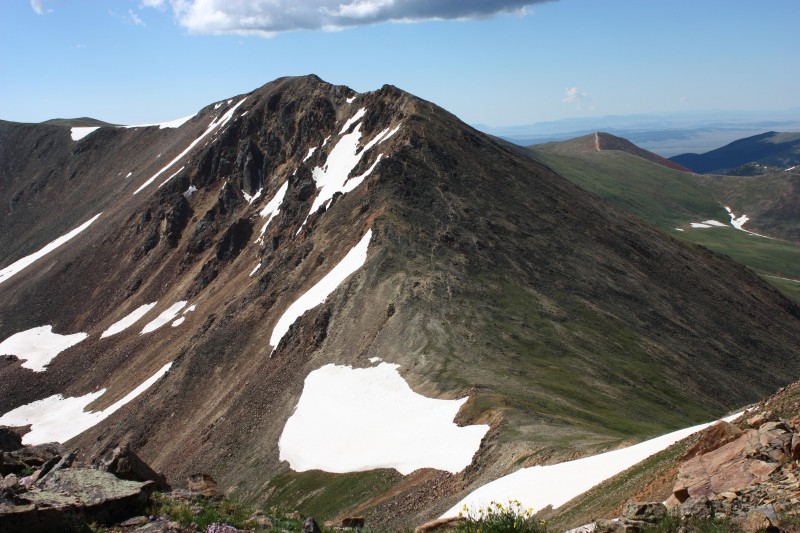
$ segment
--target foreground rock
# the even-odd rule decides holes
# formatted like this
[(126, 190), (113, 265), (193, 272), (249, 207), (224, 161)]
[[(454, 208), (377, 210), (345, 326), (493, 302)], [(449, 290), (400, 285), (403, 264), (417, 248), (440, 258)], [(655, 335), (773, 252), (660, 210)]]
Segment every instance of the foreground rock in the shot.
[(16, 490), (12, 487), (6, 488), (0, 497), (0, 531), (62, 531), (90, 522), (95, 522), (108, 524), (118, 522), (144, 512), (155, 483), (122, 480), (109, 473), (87, 468), (70, 468), (53, 472), (44, 479), (41, 484), (30, 490)]

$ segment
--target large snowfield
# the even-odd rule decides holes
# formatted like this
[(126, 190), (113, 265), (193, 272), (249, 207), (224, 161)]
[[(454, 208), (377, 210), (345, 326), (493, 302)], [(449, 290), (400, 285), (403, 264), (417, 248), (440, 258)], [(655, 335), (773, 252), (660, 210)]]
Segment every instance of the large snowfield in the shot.
[(398, 372), (399, 364), (381, 363), (373, 368), (358, 368), (329, 364), (310, 373), (306, 378), (302, 394), (294, 413), (288, 420), (279, 441), (280, 459), (288, 461), (294, 471), (305, 471), (315, 469), (337, 473), (354, 472), (382, 468), (394, 468), (404, 475), (421, 468), (434, 468), (455, 473), (469, 466), (489, 425), (458, 426), (452, 421), (468, 398), (445, 400), (428, 398), (414, 392)]
[(83, 341), (89, 335), (81, 332), (69, 335), (53, 334), (51, 325), (45, 325), (17, 333), (4, 340), (0, 345), (0, 355), (14, 355), (23, 361), (21, 366), (37, 372), (45, 371), (48, 364), (61, 352)]

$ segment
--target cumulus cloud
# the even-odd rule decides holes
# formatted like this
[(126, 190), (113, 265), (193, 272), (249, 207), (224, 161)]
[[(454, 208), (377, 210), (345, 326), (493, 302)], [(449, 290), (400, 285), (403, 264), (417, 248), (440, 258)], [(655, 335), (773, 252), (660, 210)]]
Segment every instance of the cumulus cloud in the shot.
[[(447, 20), (487, 18), (502, 14), (527, 14), (529, 6), (553, 0), (307, 0), (303, 1), (293, 0), (168, 0), (178, 23), (193, 33), (206, 34), (230, 34), (271, 36), (281, 32), (305, 30), (335, 30), (384, 22), (412, 22), (432, 20)], [(160, 7), (165, 0), (143, 0), (141, 6)]]
[(576, 86), (569, 88), (565, 89), (564, 98), (563, 96), (562, 102), (566, 104), (576, 104), (579, 108), (583, 104), (591, 101), (587, 93), (580, 91), (578, 87)]
[(45, 8), (44, 5), (43, 0), (30, 0), (31, 7), (36, 14), (41, 15), (52, 12), (52, 9)]

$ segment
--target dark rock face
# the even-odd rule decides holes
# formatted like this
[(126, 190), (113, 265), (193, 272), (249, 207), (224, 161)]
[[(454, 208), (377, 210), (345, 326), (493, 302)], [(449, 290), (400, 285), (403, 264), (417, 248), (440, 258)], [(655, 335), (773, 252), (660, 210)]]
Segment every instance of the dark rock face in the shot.
[(16, 429), (18, 428), (11, 428), (3, 426), (0, 426), (0, 452), (14, 451), (22, 448), (22, 436)]

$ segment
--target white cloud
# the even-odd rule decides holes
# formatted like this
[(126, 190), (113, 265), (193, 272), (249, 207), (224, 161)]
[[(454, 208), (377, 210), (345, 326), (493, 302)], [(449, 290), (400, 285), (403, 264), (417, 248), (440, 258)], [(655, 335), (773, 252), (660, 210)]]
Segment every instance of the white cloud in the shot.
[(565, 89), (564, 97), (562, 98), (562, 102), (566, 104), (576, 104), (580, 108), (583, 103), (591, 102), (591, 100), (586, 92), (579, 91), (581, 90), (577, 86)]
[[(308, 0), (301, 2), (294, 0), (169, 0), (169, 4), (179, 24), (193, 33), (204, 34), (230, 34), (270, 36), (283, 32), (305, 30), (334, 30), (386, 22), (411, 22), (431, 20), (456, 20), (490, 18), (497, 15), (514, 13), (525, 15), (529, 6), (551, 0)], [(166, 0), (142, 0), (141, 7), (161, 7)]]
[(46, 8), (44, 6), (44, 0), (31, 0), (30, 2), (33, 10), (36, 14), (41, 15), (52, 12), (52, 9)]
[(127, 13), (123, 14), (119, 14), (109, 10), (109, 14), (113, 17), (125, 23), (130, 24), (135, 26), (146, 27), (146, 25), (142, 19), (132, 10), (129, 9)]

